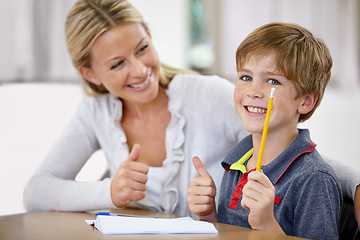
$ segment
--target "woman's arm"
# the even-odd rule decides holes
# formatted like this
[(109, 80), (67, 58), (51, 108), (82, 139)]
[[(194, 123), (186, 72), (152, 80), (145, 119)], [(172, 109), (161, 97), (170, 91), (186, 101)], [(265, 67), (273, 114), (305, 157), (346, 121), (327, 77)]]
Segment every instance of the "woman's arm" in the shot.
[(360, 228), (360, 172), (341, 162), (324, 157), (323, 157), (326, 162), (333, 168), (341, 184), (342, 191), (345, 197), (346, 196), (352, 198), (354, 202), (354, 207), (356, 220), (358, 224), (359, 230)]
[(356, 220), (358, 224), (358, 228), (360, 229), (360, 185), (358, 185), (356, 189), (354, 200), (354, 207)]
[(357, 170), (345, 164), (340, 161), (334, 160), (327, 157), (322, 156), (325, 161), (334, 169), (336, 175), (340, 182), (343, 194), (348, 197), (352, 198), (354, 201), (355, 197), (355, 192), (358, 192), (360, 189), (358, 187), (360, 183), (360, 171)]
[(28, 211), (43, 211), (48, 210), (71, 211), (83, 211), (100, 208), (113, 207), (111, 200), (110, 187), (110, 178), (105, 180), (92, 183), (76, 182), (75, 178), (90, 157), (99, 147), (95, 134), (91, 127), (91, 119), (85, 105), (81, 102), (74, 116), (59, 138), (52, 147), (44, 161), (33, 177), (29, 181), (24, 192), (24, 202), (25, 206)]

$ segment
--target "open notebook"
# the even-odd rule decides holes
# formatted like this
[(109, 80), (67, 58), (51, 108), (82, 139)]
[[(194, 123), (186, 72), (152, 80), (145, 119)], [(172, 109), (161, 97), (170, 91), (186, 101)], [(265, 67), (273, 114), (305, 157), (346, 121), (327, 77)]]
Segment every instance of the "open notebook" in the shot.
[[(219, 233), (212, 223), (194, 220), (189, 217), (179, 218), (166, 219), (162, 218), (150, 218), (134, 217), (112, 216), (107, 216), (99, 215), (93, 223), (98, 230), (104, 234), (172, 234), (183, 233), (214, 234)], [(89, 223), (89, 220), (85, 221)]]

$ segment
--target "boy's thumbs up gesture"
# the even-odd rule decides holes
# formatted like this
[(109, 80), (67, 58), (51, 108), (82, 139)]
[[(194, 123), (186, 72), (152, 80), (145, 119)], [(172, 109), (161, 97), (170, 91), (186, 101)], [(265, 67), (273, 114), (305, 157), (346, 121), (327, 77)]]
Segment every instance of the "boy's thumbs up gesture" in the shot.
[(188, 201), (189, 207), (191, 212), (199, 216), (199, 220), (213, 221), (217, 221), (217, 216), (215, 204), (216, 187), (212, 178), (205, 168), (201, 161), (198, 157), (194, 157), (192, 160), (195, 168), (199, 175), (191, 180), (190, 185), (188, 189)]
[(119, 167), (112, 180), (111, 185), (111, 196), (113, 204), (117, 207), (124, 207), (132, 201), (140, 200), (145, 197), (146, 183), (148, 178), (147, 174), (149, 170), (148, 165), (137, 161), (140, 155), (140, 145), (135, 144), (131, 151), (127, 160), (122, 162)]

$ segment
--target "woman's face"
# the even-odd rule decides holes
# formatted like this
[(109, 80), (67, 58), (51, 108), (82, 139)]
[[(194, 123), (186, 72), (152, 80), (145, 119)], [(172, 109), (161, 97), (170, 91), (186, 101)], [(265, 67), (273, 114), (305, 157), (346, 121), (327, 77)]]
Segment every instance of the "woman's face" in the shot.
[(155, 99), (158, 93), (159, 83), (159, 61), (157, 53), (152, 43), (151, 38), (143, 26), (137, 23), (130, 23), (128, 24), (122, 24), (112, 28), (104, 33), (97, 39), (92, 48), (91, 55), (91, 68), (80, 67), (79, 71), (84, 78), (96, 85), (102, 85), (111, 93), (121, 98), (126, 101), (140, 103), (146, 103)]

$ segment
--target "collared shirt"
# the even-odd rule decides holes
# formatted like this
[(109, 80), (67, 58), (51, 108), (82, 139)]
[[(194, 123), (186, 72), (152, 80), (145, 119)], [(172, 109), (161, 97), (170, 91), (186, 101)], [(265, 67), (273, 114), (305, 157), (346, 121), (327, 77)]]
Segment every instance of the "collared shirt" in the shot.
[[(274, 205), (274, 216), (286, 234), (301, 237), (316, 239), (338, 239), (339, 236), (340, 212), (342, 201), (342, 195), (339, 183), (332, 168), (325, 163), (315, 149), (316, 145), (311, 141), (309, 131), (305, 130), (299, 130), (299, 136), (291, 143), (289, 147), (270, 163), (262, 167), (263, 172), (275, 186), (275, 196), (274, 203), (277, 198), (277, 204)], [(218, 209), (218, 221), (224, 223), (246, 227), (251, 227), (248, 223), (248, 218), (249, 210), (244, 209), (240, 204), (231, 205), (234, 193), (239, 182), (244, 174), (238, 170), (231, 170), (230, 166), (236, 162), (252, 148), (252, 139), (249, 135), (232, 150), (224, 160), (222, 164), (225, 169), (220, 192), (220, 199)], [(238, 202), (241, 202), (241, 193), (238, 197)]]

